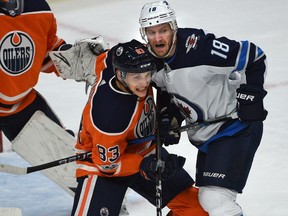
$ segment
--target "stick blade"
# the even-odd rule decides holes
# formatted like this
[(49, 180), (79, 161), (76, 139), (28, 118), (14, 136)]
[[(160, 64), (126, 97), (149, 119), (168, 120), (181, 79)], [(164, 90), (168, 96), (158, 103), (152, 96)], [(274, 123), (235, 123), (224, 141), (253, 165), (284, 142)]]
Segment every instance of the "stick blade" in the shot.
[(2, 172), (18, 175), (23, 175), (27, 174), (27, 168), (16, 167), (16, 166), (5, 164), (0, 164), (0, 172)]
[(0, 215), (3, 216), (22, 216), (22, 212), (20, 208), (0, 208)]

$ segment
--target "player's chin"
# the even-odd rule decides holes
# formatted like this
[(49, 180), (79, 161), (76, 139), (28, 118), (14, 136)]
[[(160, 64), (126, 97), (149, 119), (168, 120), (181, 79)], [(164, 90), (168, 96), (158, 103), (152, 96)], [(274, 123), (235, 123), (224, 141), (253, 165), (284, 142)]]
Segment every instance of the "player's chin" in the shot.
[(136, 95), (139, 97), (145, 97), (147, 93), (147, 88), (143, 89), (136, 89), (134, 93)]
[(164, 57), (167, 53), (167, 49), (160, 47), (162, 48), (154, 48), (153, 51), (157, 56), (161, 58), (162, 57)]

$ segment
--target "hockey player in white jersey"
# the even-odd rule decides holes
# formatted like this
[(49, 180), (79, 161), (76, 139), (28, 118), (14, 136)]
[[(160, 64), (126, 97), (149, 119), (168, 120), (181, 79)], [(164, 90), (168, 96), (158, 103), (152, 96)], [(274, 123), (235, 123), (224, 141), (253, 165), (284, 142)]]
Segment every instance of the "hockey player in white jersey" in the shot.
[[(207, 33), (201, 29), (187, 28), (178, 28), (174, 11), (166, 1), (155, 1), (144, 5), (141, 11), (139, 22), (141, 35), (148, 45), (150, 52), (159, 59), (159, 71), (153, 75), (153, 80), (162, 91), (171, 97), (171, 101), (179, 108), (181, 115), (169, 108), (170, 98), (167, 105), (168, 109), (163, 109), (160, 133), (165, 145), (175, 144), (179, 142), (180, 133), (171, 133), (172, 119), (177, 119), (173, 124), (179, 126), (184, 119), (187, 125), (197, 122), (204, 122), (224, 117), (224, 121), (204, 126), (197, 130), (188, 130), (189, 141), (198, 148), (197, 163), (196, 184), (199, 188), (199, 200), (204, 209), (212, 216), (240, 216), (245, 215), (236, 201), (237, 193), (241, 193), (246, 183), (256, 151), (261, 141), (263, 130), (263, 122), (268, 114), (263, 105), (263, 99), (267, 93), (264, 89), (264, 82), (266, 74), (266, 57), (263, 51), (256, 45), (248, 41), (239, 41), (231, 40), (225, 37), (217, 37), (211, 33)], [(237, 118), (230, 118), (236, 114)]]

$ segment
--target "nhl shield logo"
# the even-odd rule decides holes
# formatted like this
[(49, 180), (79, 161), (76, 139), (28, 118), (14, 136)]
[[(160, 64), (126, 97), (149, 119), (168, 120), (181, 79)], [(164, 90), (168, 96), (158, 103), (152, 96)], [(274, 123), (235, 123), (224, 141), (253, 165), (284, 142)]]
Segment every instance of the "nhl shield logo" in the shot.
[(31, 66), (34, 58), (35, 52), (35, 46), (31, 38), (27, 33), (19, 31), (13, 31), (5, 35), (0, 42), (0, 65), (2, 70), (9, 75), (16, 76), (27, 71)]

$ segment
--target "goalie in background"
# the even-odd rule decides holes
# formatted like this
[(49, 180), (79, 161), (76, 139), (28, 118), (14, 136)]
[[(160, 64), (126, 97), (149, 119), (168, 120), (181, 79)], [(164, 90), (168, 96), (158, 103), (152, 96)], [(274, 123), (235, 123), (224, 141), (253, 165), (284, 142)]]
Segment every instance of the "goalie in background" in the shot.
[[(155, 173), (157, 165), (155, 154), (156, 108), (154, 102), (152, 87), (150, 84), (152, 75), (156, 68), (154, 58), (143, 44), (135, 40), (124, 43), (120, 43), (95, 59), (95, 72), (97, 79), (96, 84), (92, 87), (89, 99), (83, 111), (76, 149), (77, 153), (92, 151), (92, 157), (83, 161), (77, 161), (77, 169), (76, 173), (78, 184), (72, 212), (72, 216), (96, 216), (101, 215), (118, 216), (122, 201), (128, 188), (132, 189), (154, 205), (156, 201)], [(202, 216), (207, 215), (200, 205), (198, 199), (198, 191), (193, 187), (194, 181), (183, 168), (185, 157), (170, 154), (162, 147), (162, 160), (166, 162), (162, 174), (162, 207), (166, 206), (172, 210), (169, 215), (189, 216), (193, 215)]]
[[(91, 85), (95, 82), (95, 77), (87, 77), (85, 73), (79, 73), (68, 76), (58, 72), (53, 64), (49, 55), (50, 51), (65, 50), (73, 46), (65, 43), (65, 41), (57, 36), (57, 27), (56, 20), (48, 4), (45, 0), (0, 0), (1, 27), (0, 32), (0, 75), (1, 79), (0, 92), (0, 129), (11, 142), (16, 137), (31, 117), (37, 110), (41, 111), (49, 118), (62, 127), (63, 125), (58, 117), (41, 94), (34, 89), (35, 86), (38, 82), (40, 72), (50, 73), (55, 72), (57, 76), (61, 76), (64, 79), (73, 79), (77, 81), (83, 81)], [(110, 46), (99, 36), (92, 39), (84, 39), (75, 43), (72, 48), (76, 50), (78, 55), (89, 52), (89, 54), (98, 54)], [(89, 46), (93, 46), (93, 41), (96, 42), (92, 51)], [(30, 24), (33, 18), (33, 25)]]
[[(11, 141), (15, 138), (31, 117), (37, 110), (42, 111), (48, 117), (62, 127), (63, 125), (58, 117), (39, 92), (33, 89), (38, 82), (40, 72), (51, 73), (56, 70), (48, 54), (49, 51), (56, 50), (66, 42), (56, 35), (57, 29), (55, 18), (49, 6), (45, 0), (0, 0), (1, 27), (0, 32), (0, 57), (0, 75), (1, 79), (0, 92), (0, 128), (8, 139)], [(33, 25), (30, 24), (33, 18)]]

